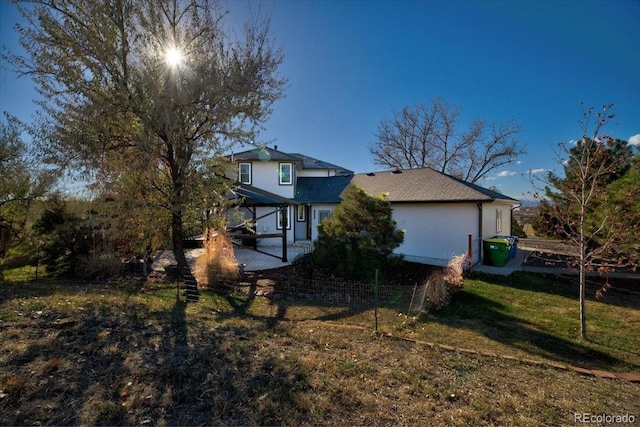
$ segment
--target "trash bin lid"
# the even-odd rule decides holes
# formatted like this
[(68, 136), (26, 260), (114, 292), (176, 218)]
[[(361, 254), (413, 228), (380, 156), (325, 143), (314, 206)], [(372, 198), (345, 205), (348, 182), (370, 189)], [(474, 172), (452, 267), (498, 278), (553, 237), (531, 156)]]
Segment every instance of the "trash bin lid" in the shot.
[(509, 239), (505, 238), (495, 238), (495, 237), (493, 238), (486, 239), (483, 241), (490, 243), (498, 243), (502, 244), (509, 245), (510, 243)]
[(509, 241), (511, 243), (513, 243), (519, 239), (515, 236), (497, 235), (494, 236), (490, 238), (493, 239), (505, 239)]

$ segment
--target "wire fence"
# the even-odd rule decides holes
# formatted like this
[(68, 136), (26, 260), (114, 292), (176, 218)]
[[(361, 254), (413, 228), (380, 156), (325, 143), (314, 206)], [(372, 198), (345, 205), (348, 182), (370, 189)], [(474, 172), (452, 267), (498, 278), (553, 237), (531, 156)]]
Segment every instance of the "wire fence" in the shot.
[(282, 281), (274, 290), (274, 298), (284, 301), (291, 300), (303, 300), (319, 304), (327, 304), (332, 306), (359, 309), (373, 308), (377, 306), (398, 307), (403, 305), (407, 307), (413, 288), (405, 286), (349, 281), (322, 279), (296, 279)]
[(249, 297), (263, 297), (280, 306), (314, 306), (320, 308), (333, 308), (348, 312), (358, 313), (370, 310), (375, 311), (376, 331), (378, 318), (377, 310), (382, 308), (389, 309), (408, 315), (417, 315), (424, 311), (429, 302), (428, 290), (428, 281), (412, 284), (390, 282), (386, 280), (358, 281), (352, 281), (329, 277), (302, 278), (296, 274), (281, 274), (246, 282), (246, 278), (237, 278), (217, 276), (217, 283), (212, 287), (242, 294)]

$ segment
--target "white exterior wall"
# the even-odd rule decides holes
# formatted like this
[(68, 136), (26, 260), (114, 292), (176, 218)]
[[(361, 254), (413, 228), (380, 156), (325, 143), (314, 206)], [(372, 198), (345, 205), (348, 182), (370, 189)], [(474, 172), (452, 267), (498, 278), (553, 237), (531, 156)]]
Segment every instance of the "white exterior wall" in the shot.
[[(465, 204), (433, 203), (431, 204), (393, 204), (393, 217), (397, 222), (397, 229), (405, 230), (404, 243), (393, 252), (404, 255), (406, 261), (422, 262), (437, 265), (446, 265), (452, 256), (468, 252), (468, 235), (471, 234), (473, 239), (477, 239), (479, 224), (479, 212), (476, 204)], [(478, 254), (474, 247), (473, 256), (473, 263), (478, 262)]]
[[(286, 198), (293, 198), (295, 193), (295, 185), (279, 185), (279, 166), (280, 162), (275, 162), (267, 161), (265, 162), (252, 162), (252, 175), (251, 184), (252, 186), (269, 192)], [(296, 173), (295, 162), (293, 165), (293, 183), (295, 183)]]
[[(483, 203), (482, 208), (483, 215), (482, 234), (482, 238), (484, 239), (492, 237), (496, 235), (511, 235), (511, 204), (503, 202), (493, 202), (489, 203)], [(497, 227), (497, 211), (502, 212), (502, 227), (500, 231)]]
[[(276, 207), (256, 207), (256, 213), (257, 223), (254, 231), (258, 234), (272, 234), (281, 233), (282, 229), (277, 228), (277, 220)], [(295, 214), (293, 206), (289, 206), (288, 211), (289, 219), (291, 227), (286, 229), (287, 235), (287, 242), (293, 242), (294, 240), (293, 221), (295, 221), (295, 217), (290, 216)], [(258, 239), (257, 244), (261, 246), (282, 245), (282, 237), (277, 237), (275, 238), (268, 238)], [(247, 219), (251, 219), (251, 212), (247, 209), (245, 216)]]
[[(258, 218), (269, 213), (272, 214), (257, 220), (256, 233), (261, 234), (269, 234), (280, 233), (283, 231), (277, 228), (277, 217), (274, 212), (276, 207), (260, 207), (256, 209), (256, 217)], [(313, 204), (310, 208), (309, 218), (306, 219), (311, 222), (311, 241), (315, 241), (318, 237), (318, 226), (320, 222), (320, 211), (327, 211), (332, 212), (338, 204)], [(294, 242), (294, 232), (296, 217), (295, 205), (289, 205), (290, 228), (287, 229), (287, 240), (290, 244)], [(266, 238), (258, 240), (258, 245), (280, 245), (283, 239), (279, 238)], [(252, 215), (247, 210), (247, 219)]]
[(319, 235), (318, 226), (320, 222), (320, 211), (327, 211), (332, 212), (338, 204), (315, 204), (311, 206), (310, 212), (311, 230), (311, 240), (313, 241), (317, 240)]

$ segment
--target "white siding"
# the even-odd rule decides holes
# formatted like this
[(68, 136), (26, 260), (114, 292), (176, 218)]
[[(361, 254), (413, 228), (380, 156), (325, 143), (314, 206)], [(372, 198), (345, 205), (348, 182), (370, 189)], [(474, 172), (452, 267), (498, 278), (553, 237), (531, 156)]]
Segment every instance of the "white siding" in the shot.
[[(476, 204), (393, 204), (393, 217), (397, 222), (397, 229), (405, 230), (404, 243), (394, 252), (404, 255), (407, 261), (420, 262), (439, 265), (445, 265), (449, 260), (453, 256), (468, 252), (468, 235), (471, 234), (473, 239), (477, 239), (479, 214)], [(478, 255), (474, 249), (474, 264), (478, 259)]]
[[(282, 233), (281, 229), (277, 228), (277, 217), (275, 213), (276, 207), (258, 207), (256, 210), (256, 217), (258, 218), (255, 230), (256, 234), (269, 234)], [(310, 209), (310, 214), (307, 220), (311, 222), (311, 241), (318, 239), (318, 227), (320, 220), (320, 212), (325, 211), (332, 212), (338, 204), (313, 204)], [(287, 228), (287, 241), (291, 244), (294, 240), (294, 230), (296, 217), (295, 206), (291, 205), (289, 208), (290, 221), (291, 228)], [(279, 238), (266, 238), (258, 240), (258, 245), (280, 245), (283, 239)], [(251, 219), (251, 213), (249, 209), (243, 209), (244, 214), (247, 219)]]
[[(498, 201), (490, 203), (483, 203), (482, 207), (483, 217), (482, 238), (485, 239), (497, 235), (511, 235), (511, 204), (503, 202), (496, 202)], [(502, 227), (500, 231), (497, 227), (498, 210), (501, 212), (502, 221)]]
[[(278, 228), (277, 225), (278, 216), (275, 212), (277, 208), (275, 207), (258, 207), (256, 210), (257, 223), (254, 231), (258, 234), (272, 234), (281, 233), (282, 229)], [(293, 206), (289, 206), (288, 211), (290, 228), (287, 228), (287, 242), (293, 242), (294, 236), (293, 226), (295, 219), (295, 217), (290, 216), (295, 214)], [(282, 243), (282, 237), (277, 237), (275, 238), (264, 238), (258, 240), (258, 246), (281, 245)], [(250, 219), (250, 213), (248, 217)]]
[(317, 240), (319, 232), (318, 231), (318, 226), (320, 222), (320, 211), (327, 211), (332, 212), (338, 204), (315, 204), (311, 206), (311, 215), (309, 219), (311, 222), (311, 240), (313, 241)]
[[(255, 187), (283, 197), (288, 198), (293, 198), (295, 193), (295, 185), (279, 185), (279, 162), (274, 162), (268, 161), (266, 162), (252, 162), (252, 185)], [(294, 172), (293, 181), (295, 184), (295, 164), (294, 167)]]

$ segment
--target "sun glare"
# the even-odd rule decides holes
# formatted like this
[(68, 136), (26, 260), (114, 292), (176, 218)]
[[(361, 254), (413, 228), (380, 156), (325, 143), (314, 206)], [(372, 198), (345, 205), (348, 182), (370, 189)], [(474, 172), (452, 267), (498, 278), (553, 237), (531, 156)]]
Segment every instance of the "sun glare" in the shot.
[(182, 60), (183, 57), (181, 51), (178, 49), (173, 47), (166, 50), (165, 54), (165, 58), (166, 62), (169, 66), (174, 67), (180, 64)]

